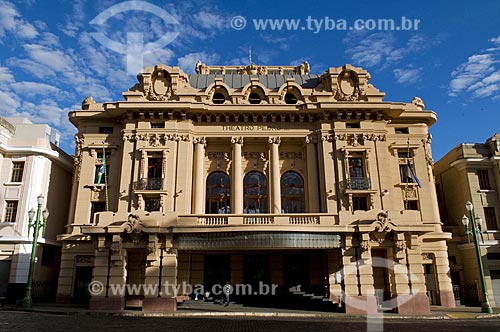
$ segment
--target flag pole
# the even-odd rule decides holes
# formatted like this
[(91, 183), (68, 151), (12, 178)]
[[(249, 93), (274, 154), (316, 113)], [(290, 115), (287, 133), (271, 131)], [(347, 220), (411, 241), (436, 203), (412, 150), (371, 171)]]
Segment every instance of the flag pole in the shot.
[[(405, 204), (404, 209), (406, 210), (408, 207), (408, 176), (409, 174), (406, 175), (405, 188)], [(407, 156), (408, 158), (407, 161), (410, 157), (410, 139), (408, 136), (407, 143)], [(410, 171), (411, 170), (407, 169), (407, 173), (410, 173)], [(408, 164), (406, 167), (408, 168)]]
[(102, 160), (103, 166), (103, 172), (105, 184), (105, 211), (109, 211), (109, 207), (108, 202), (109, 201), (108, 196), (108, 183), (106, 167), (106, 156), (105, 147), (103, 143), (103, 156)]

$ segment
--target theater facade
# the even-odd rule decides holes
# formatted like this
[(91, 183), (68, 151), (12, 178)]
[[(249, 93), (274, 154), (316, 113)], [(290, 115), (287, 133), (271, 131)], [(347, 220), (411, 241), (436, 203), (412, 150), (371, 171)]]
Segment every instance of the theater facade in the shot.
[[(70, 213), (66, 233), (59, 236), (63, 248), (57, 298), (60, 303), (87, 303), (94, 309), (140, 308), (145, 311), (174, 311), (177, 302), (192, 294), (179, 292), (176, 286), (203, 284), (207, 289), (227, 281), (234, 285), (274, 285), (278, 291), (274, 296), (297, 296), (326, 299), (347, 313), (372, 313), (383, 307), (402, 313), (428, 313), (431, 304), (451, 307), (455, 305), (450, 277), (446, 242), (452, 235), (442, 231), (435, 190), (429, 127), (436, 122), (436, 113), (426, 110), (422, 100), (416, 96), (411, 102), (389, 102), (383, 100), (385, 94), (369, 83), (370, 73), (352, 65), (329, 68), (321, 75), (311, 74), (307, 61), (299, 66), (208, 66), (198, 61), (195, 74), (187, 74), (178, 67), (160, 65), (145, 68), (138, 76), (138, 83), (124, 93), (124, 101), (97, 103), (89, 96), (82, 104), (82, 109), (69, 113), (70, 121), (77, 127), (74, 177)], [(117, 292), (116, 285), (157, 285), (155, 291)]]

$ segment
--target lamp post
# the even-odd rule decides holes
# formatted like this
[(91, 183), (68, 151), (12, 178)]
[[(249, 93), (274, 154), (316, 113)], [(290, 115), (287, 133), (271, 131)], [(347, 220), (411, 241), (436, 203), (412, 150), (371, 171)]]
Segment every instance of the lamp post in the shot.
[[(33, 229), (33, 237), (31, 254), (28, 277), (26, 288), (26, 293), (24, 298), (22, 301), (22, 306), (25, 308), (32, 308), (32, 287), (34, 267), (35, 261), (36, 259), (37, 245), (40, 228), (42, 228), (42, 236), (45, 232), (47, 219), (49, 215), (49, 212), (46, 208), (42, 213), (41, 209), (44, 202), (44, 197), (41, 193), (37, 198), (38, 207), (36, 213), (32, 208), (28, 213), (29, 218), (28, 231), (28, 236), (32, 227)], [(34, 222), (32, 221), (35, 216), (35, 212), (36, 214), (36, 218)], [(40, 220), (41, 215), (43, 219)]]
[(479, 271), (482, 290), (482, 294), (483, 298), (481, 305), (481, 311), (485, 313), (493, 313), (492, 309), (489, 303), (487, 290), (482, 261), (482, 257), (479, 244), (478, 231), (479, 231), (482, 238), (482, 218), (479, 216), (474, 217), (473, 205), (469, 200), (466, 204), (466, 209), (468, 210), (470, 218), (470, 225), (469, 223), (469, 219), (465, 214), (462, 219), (462, 222), (466, 228), (467, 238), (469, 243), (469, 237), (472, 233), (475, 248)]

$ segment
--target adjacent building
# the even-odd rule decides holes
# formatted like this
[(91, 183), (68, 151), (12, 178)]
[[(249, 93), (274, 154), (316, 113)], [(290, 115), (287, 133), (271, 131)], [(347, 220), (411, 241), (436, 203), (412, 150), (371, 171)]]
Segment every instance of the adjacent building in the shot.
[(453, 239), (448, 244), (451, 275), (457, 298), (464, 304), (476, 305), (480, 303), (481, 297), (480, 279), (473, 241), (468, 242), (465, 225), (461, 222), (464, 215), (470, 217), (465, 205), (469, 201), (473, 204), (476, 220), (482, 220), (483, 233), (480, 245), (490, 304), (495, 305), (500, 304), (500, 247), (499, 243), (500, 235), (499, 229), (500, 197), (500, 134), (496, 134), (483, 143), (466, 143), (458, 145), (437, 162), (435, 168), (436, 183), (440, 210), (444, 228), (453, 233)]
[(13, 301), (24, 297), (32, 247), (33, 231), (29, 229), (29, 210), (38, 208), (38, 196), (43, 195), (42, 211), (47, 207), (49, 214), (45, 228), (38, 238), (37, 259), (34, 271), (33, 296), (35, 300), (54, 301), (56, 291), (61, 249), (61, 245), (55, 237), (64, 232), (67, 221), (73, 164), (72, 158), (58, 147), (59, 135), (46, 124), (34, 124), (25, 118), (0, 118), (0, 286), (0, 297), (5, 297)]
[[(432, 305), (455, 306), (450, 276), (446, 242), (452, 235), (443, 231), (437, 203), (428, 128), (436, 122), (436, 113), (426, 110), (422, 100), (416, 96), (410, 103), (383, 101), (385, 94), (369, 83), (370, 73), (350, 65), (328, 69), (322, 74), (310, 74), (308, 62), (295, 66), (208, 66), (198, 61), (195, 74), (186, 74), (180, 68), (161, 65), (144, 69), (138, 76), (138, 83), (123, 94), (124, 101), (97, 103), (90, 96), (68, 117), (77, 129), (74, 179), (69, 217), (65, 233), (59, 236), (63, 248), (57, 298), (60, 303), (88, 302), (92, 309), (119, 309), (138, 307), (145, 311), (174, 310), (179, 296), (192, 295), (188, 290), (178, 292), (177, 286), (203, 284), (208, 291), (227, 281), (234, 285), (274, 285), (278, 296), (294, 295), (328, 299), (347, 313), (374, 313), (379, 306), (391, 307), (401, 313), (426, 313)], [(157, 285), (156, 291), (119, 292), (116, 287), (127, 285)]]

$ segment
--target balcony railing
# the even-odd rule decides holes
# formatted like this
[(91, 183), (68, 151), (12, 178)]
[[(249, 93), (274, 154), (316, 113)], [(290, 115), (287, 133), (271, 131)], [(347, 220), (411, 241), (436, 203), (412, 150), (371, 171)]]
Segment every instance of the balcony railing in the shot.
[(346, 189), (351, 190), (371, 190), (371, 183), (369, 178), (363, 177), (352, 177), (347, 180), (347, 184)]
[(179, 216), (179, 224), (185, 226), (203, 226), (207, 227), (234, 226), (295, 226), (306, 227), (323, 226), (338, 225), (338, 216), (334, 214), (313, 214), (306, 213), (302, 214), (215, 214), (193, 215)]
[(135, 190), (163, 190), (163, 178), (145, 178), (141, 179), (135, 183)]

